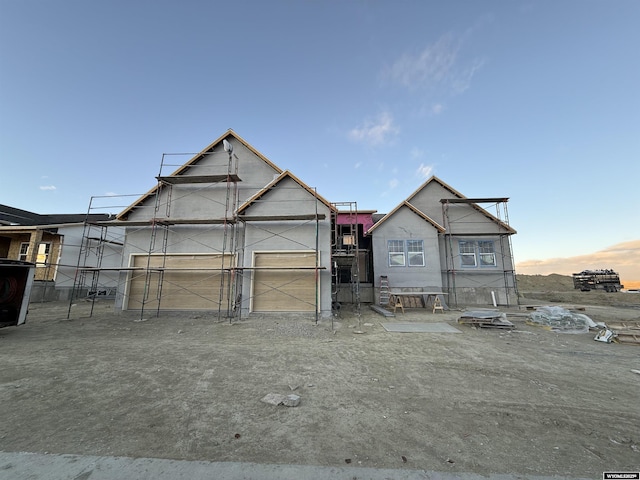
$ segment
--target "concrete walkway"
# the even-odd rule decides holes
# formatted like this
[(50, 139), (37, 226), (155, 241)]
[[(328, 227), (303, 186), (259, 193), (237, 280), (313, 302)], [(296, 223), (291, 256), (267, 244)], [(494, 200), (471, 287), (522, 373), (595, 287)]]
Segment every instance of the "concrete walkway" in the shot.
[[(0, 452), (0, 479), (25, 480), (206, 480), (419, 480), (579, 480), (575, 478), (539, 476), (497, 474), (486, 476), (470, 473), (451, 473), (397, 469), (381, 469), (350, 467), (324, 467), (289, 465), (277, 465), (248, 463), (191, 461), (145, 458), (42, 454), (18, 452)], [(602, 472), (594, 472), (594, 478), (601, 478)]]

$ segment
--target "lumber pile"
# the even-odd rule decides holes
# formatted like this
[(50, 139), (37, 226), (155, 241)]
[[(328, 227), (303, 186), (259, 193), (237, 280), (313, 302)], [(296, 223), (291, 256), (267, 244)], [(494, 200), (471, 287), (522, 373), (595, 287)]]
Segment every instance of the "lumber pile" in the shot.
[(613, 323), (607, 323), (607, 327), (614, 332), (614, 336), (613, 341), (617, 343), (623, 344), (640, 345), (640, 322), (624, 322), (620, 321)]
[(514, 329), (515, 325), (506, 319), (506, 314), (498, 311), (482, 310), (477, 310), (475, 311), (468, 311), (463, 313), (458, 320), (459, 324), (469, 325), (473, 327), (480, 328), (505, 329)]

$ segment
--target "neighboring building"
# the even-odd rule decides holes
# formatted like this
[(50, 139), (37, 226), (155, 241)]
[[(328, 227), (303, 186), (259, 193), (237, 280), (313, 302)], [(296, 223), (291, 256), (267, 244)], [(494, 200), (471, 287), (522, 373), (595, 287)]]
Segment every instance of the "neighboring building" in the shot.
[[(91, 257), (95, 257), (95, 253), (81, 247), (85, 233), (85, 221), (103, 221), (111, 219), (110, 215), (94, 214), (40, 214), (0, 204), (0, 258), (27, 261), (36, 264), (34, 283), (31, 293), (31, 300), (67, 300), (73, 288), (81, 251)], [(107, 251), (102, 253), (104, 267), (120, 266), (121, 247), (115, 243), (107, 247)], [(114, 288), (117, 284), (117, 276), (106, 274), (102, 278), (104, 288)], [(85, 259), (90, 264), (95, 264), (95, 258)], [(84, 238), (85, 244), (93, 240)]]
[(505, 220), (498, 218), (479, 206), (482, 202), (495, 204), (506, 209), (507, 198), (468, 199), (434, 175), (393, 210), (376, 223), (367, 233), (373, 239), (373, 259), (376, 278), (387, 277), (390, 287), (411, 291), (446, 292), (449, 305), (490, 305), (494, 303), (505, 305), (517, 304), (517, 296), (514, 267), (510, 236), (516, 233)]

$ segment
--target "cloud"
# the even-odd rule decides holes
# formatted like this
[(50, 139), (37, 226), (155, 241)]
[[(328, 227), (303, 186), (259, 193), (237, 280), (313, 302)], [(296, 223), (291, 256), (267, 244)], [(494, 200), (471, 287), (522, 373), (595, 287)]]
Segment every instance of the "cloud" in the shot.
[(436, 115), (437, 115), (441, 114), (444, 110), (444, 105), (443, 105), (439, 103), (438, 104), (434, 104), (431, 109), (431, 112)]
[(393, 189), (397, 187), (399, 183), (398, 179), (394, 179), (396, 178), (389, 180), (389, 186), (392, 190)]
[[(461, 94), (468, 89), (475, 74), (484, 64), (484, 60), (474, 59), (469, 63), (460, 59), (463, 43), (471, 34), (472, 30), (468, 30), (464, 35), (457, 37), (450, 33), (442, 36), (433, 43), (428, 45), (421, 51), (415, 54), (404, 53), (389, 67), (383, 73), (383, 77), (411, 91), (422, 91), (426, 90), (455, 95)], [(443, 105), (439, 103), (432, 108), (432, 113), (437, 114), (442, 113)]]
[(422, 150), (416, 147), (413, 147), (410, 152), (410, 157), (415, 160), (418, 159), (422, 158), (425, 156), (425, 152)]
[(383, 112), (374, 119), (367, 119), (362, 126), (353, 129), (349, 131), (348, 135), (351, 140), (371, 146), (379, 146), (387, 143), (399, 133), (399, 128), (394, 123), (392, 115), (387, 112)]
[(516, 264), (516, 273), (532, 275), (536, 274), (547, 275), (553, 273), (568, 275), (587, 269), (612, 269), (618, 272), (623, 280), (636, 281), (640, 280), (640, 240), (636, 240), (617, 244), (591, 254), (562, 258), (554, 258), (541, 260), (537, 259), (523, 261)]
[(465, 69), (458, 74), (453, 81), (452, 86), (453, 93), (460, 94), (467, 90), (471, 86), (471, 81), (476, 72), (485, 64), (484, 60), (476, 59), (471, 66)]
[(429, 178), (432, 174), (433, 170), (433, 166), (427, 165), (421, 163), (416, 172), (417, 175), (423, 179), (425, 179)]
[(362, 163), (361, 161), (358, 161), (354, 166), (355, 169), (357, 169), (361, 167)]
[(45, 191), (52, 191), (56, 190), (56, 187), (53, 185), (50, 185), (46, 186), (40, 186), (39, 189)]
[(453, 39), (452, 35), (448, 34), (441, 37), (434, 43), (428, 46), (421, 52), (416, 55), (404, 54), (389, 68), (387, 75), (393, 81), (409, 89), (432, 87), (442, 82), (450, 76), (456, 61), (460, 45)]

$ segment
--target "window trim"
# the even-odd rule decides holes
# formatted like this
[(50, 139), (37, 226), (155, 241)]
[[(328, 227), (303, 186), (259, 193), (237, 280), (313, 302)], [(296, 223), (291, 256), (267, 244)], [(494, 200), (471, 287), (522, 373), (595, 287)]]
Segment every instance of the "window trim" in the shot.
[[(495, 248), (495, 244), (493, 240), (477, 240), (478, 257), (479, 263), (480, 268), (493, 268), (497, 267), (497, 260)], [(483, 255), (491, 255), (493, 258), (493, 263), (489, 264), (484, 264), (482, 259)], [(481, 244), (490, 244), (491, 248), (491, 252), (483, 252)]]
[[(411, 239), (405, 240), (398, 240), (395, 239), (391, 240), (387, 240), (387, 245), (388, 265), (390, 268), (401, 267), (426, 267), (426, 256), (424, 246), (424, 240)], [(409, 243), (420, 244), (420, 251), (410, 250)], [(421, 264), (411, 264), (411, 258), (416, 258), (421, 255)], [(392, 262), (392, 256), (398, 259), (402, 256), (402, 264)], [(392, 251), (390, 247), (394, 245), (396, 249)]]
[[(461, 268), (477, 268), (478, 264), (477, 263), (476, 251), (475, 242), (467, 240), (458, 240), (458, 247), (460, 259), (460, 264)], [(468, 244), (472, 246), (472, 251), (467, 251), (463, 252), (462, 249), (463, 244), (467, 245)], [(473, 264), (465, 264), (462, 259), (465, 258), (473, 258)]]
[[(424, 244), (424, 240), (408, 240), (404, 243), (406, 243), (407, 258), (407, 262), (409, 267), (424, 267), (426, 264), (425, 257)], [(421, 264), (412, 264), (412, 258), (411, 254), (414, 254), (414, 258), (419, 254), (421, 258)], [(410, 250), (409, 244), (410, 242), (420, 246), (420, 250)]]
[[(388, 266), (391, 267), (406, 267), (406, 261), (405, 244), (404, 240), (387, 240)], [(392, 262), (392, 255), (399, 258), (400, 254), (402, 259), (402, 264)], [(400, 246), (401, 250), (392, 250), (391, 245)]]
[(18, 260), (21, 261), (28, 261), (29, 257), (30, 250), (29, 247), (30, 243), (28, 242), (21, 242), (19, 251)]
[[(458, 252), (460, 259), (460, 267), (465, 269), (478, 268), (497, 268), (498, 266), (494, 240), (458, 240)], [(485, 264), (482, 260), (483, 256), (492, 256), (494, 262)], [(463, 260), (465, 258), (473, 258), (473, 264), (465, 264)], [(466, 248), (467, 251), (463, 251), (463, 244), (465, 247), (468, 243), (473, 248)], [(489, 244), (492, 251), (481, 251), (487, 248)]]

